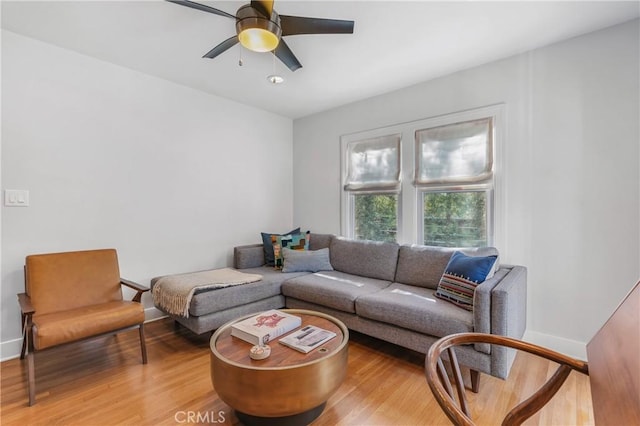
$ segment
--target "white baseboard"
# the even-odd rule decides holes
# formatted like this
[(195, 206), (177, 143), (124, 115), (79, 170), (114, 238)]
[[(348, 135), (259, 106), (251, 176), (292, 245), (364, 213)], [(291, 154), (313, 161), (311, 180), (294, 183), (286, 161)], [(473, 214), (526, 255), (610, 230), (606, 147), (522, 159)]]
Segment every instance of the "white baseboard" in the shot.
[[(18, 338), (0, 343), (0, 362), (1, 362), (19, 357), (22, 346), (22, 338)], [(166, 314), (154, 307), (145, 308), (145, 322), (153, 321), (164, 318), (167, 316)]]
[(523, 336), (523, 340), (532, 343), (551, 349), (564, 354), (581, 360), (587, 360), (586, 351), (586, 343), (563, 338), (556, 336), (527, 330)]
[(1, 362), (19, 357), (22, 345), (22, 338), (18, 338), (0, 343), (0, 362)]

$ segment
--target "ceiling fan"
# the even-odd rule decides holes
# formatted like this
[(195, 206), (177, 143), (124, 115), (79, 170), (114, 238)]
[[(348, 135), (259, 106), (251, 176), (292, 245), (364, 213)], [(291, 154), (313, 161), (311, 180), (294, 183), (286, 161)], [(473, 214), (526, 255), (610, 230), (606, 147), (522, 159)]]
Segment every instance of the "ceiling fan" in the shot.
[(258, 52), (267, 52), (271, 51), (292, 71), (302, 68), (301, 64), (282, 38), (286, 36), (305, 34), (353, 34), (354, 21), (279, 15), (273, 8), (274, 0), (254, 0), (238, 9), (235, 16), (215, 8), (187, 0), (167, 0), (169, 2), (206, 12), (230, 18), (236, 21), (236, 35), (224, 41), (205, 54), (203, 58), (214, 58), (238, 43), (250, 50)]

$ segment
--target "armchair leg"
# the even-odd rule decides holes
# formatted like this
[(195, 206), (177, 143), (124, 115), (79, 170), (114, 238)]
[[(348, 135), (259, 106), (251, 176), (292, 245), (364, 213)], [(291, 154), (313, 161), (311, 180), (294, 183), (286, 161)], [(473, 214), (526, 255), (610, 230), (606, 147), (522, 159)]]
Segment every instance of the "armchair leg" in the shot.
[(28, 341), (28, 331), (27, 322), (25, 321), (24, 314), (22, 319), (23, 331), (23, 339), (20, 357), (20, 359), (24, 359), (26, 353)]
[(143, 364), (147, 364), (147, 355), (145, 339), (144, 332), (144, 323), (141, 323), (139, 327), (139, 332), (141, 349)]
[(36, 402), (35, 389), (35, 378), (34, 357), (34, 353), (31, 351), (27, 353), (27, 376), (28, 382), (29, 402), (29, 406), (33, 406)]

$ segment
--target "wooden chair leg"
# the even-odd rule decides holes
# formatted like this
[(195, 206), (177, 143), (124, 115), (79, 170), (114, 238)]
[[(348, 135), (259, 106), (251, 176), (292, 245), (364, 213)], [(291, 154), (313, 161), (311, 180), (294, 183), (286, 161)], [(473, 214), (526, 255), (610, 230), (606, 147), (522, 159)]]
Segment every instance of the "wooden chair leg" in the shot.
[(480, 384), (480, 372), (476, 370), (470, 369), (471, 384), (471, 388), (472, 392), (477, 393), (479, 392)]
[(143, 364), (147, 364), (147, 355), (145, 339), (144, 332), (144, 325), (142, 322), (139, 327), (139, 333), (141, 349)]
[(35, 383), (35, 376), (34, 357), (34, 353), (30, 351), (26, 354), (27, 360), (27, 378), (28, 382), (29, 402), (29, 406), (33, 406), (36, 402), (35, 389), (36, 388)]
[(28, 341), (28, 331), (27, 322), (25, 321), (25, 317), (23, 314), (22, 318), (23, 334), (23, 339), (21, 351), (20, 359), (24, 359), (26, 354), (27, 347)]

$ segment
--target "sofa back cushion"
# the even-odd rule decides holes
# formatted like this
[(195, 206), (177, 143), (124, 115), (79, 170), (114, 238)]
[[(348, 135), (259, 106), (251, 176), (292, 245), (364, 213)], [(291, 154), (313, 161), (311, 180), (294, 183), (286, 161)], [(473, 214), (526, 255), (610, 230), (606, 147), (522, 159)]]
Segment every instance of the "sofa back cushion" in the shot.
[(330, 250), (330, 254), (331, 264), (335, 270), (342, 272), (360, 276), (392, 281), (394, 280), (398, 256), (399, 245), (395, 243), (347, 239), (342, 237), (333, 237), (331, 241)]
[(454, 248), (426, 246), (416, 245), (402, 245), (399, 250), (397, 269), (394, 282), (429, 288), (436, 290), (451, 256), (456, 250), (460, 251), (470, 256), (498, 256), (498, 252), (496, 248), (490, 247), (458, 249)]
[(239, 269), (246, 269), (259, 267), (265, 265), (266, 261), (264, 255), (264, 244), (251, 244), (234, 247), (234, 268)]
[(317, 250), (330, 247), (331, 240), (333, 236), (332, 234), (327, 234), (311, 233), (310, 237), (309, 248), (311, 250)]

